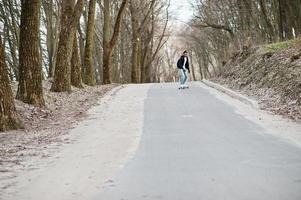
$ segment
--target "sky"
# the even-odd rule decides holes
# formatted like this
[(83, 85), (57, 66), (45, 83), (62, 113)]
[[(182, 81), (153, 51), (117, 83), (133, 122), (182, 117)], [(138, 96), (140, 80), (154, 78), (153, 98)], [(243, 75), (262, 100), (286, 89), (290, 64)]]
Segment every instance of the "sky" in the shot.
[(179, 22), (183, 21), (184, 22), (188, 22), (189, 20), (193, 15), (193, 10), (191, 6), (191, 4), (192, 0), (171, 0), (171, 6), (170, 10), (172, 14), (174, 21)]
[[(187, 47), (185, 42), (183, 43), (181, 35), (180, 37), (178, 36), (179, 32), (183, 32), (181, 31), (184, 27), (185, 30), (190, 27), (185, 23), (188, 23), (189, 21), (193, 16), (193, 9), (190, 3), (196, 0), (171, 0), (170, 9), (169, 9), (171, 16), (171, 36), (169, 39), (168, 43), (169, 51), (173, 52), (175, 48), (177, 51), (177, 55), (181, 55), (181, 54)], [(177, 59), (176, 56), (175, 59)]]

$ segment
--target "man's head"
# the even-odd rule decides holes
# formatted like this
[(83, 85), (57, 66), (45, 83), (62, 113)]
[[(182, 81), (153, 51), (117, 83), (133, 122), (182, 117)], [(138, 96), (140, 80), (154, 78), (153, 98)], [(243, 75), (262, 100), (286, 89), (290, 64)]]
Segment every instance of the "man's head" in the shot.
[(184, 56), (188, 56), (188, 52), (185, 50), (183, 53)]

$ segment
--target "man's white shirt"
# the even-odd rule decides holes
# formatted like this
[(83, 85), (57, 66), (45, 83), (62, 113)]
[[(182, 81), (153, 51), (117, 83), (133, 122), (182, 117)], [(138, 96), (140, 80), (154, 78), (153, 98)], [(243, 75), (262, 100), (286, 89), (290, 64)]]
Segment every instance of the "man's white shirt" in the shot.
[(186, 70), (186, 68), (185, 65), (186, 67), (187, 58), (188, 57), (184, 57), (184, 60), (183, 69)]

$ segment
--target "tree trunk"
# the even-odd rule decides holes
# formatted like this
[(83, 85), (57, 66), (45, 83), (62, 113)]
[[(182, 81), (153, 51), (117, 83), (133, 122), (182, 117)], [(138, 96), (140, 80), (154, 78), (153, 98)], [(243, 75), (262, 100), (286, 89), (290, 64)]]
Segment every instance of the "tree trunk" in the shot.
[(86, 44), (85, 49), (84, 64), (86, 75), (85, 79), (84, 79), (86, 84), (90, 86), (94, 86), (95, 84), (95, 71), (93, 61), (93, 56), (94, 30), (95, 16), (96, 4), (96, 0), (90, 0), (89, 5), (88, 22), (87, 29)]
[(112, 56), (112, 51), (107, 51), (110, 49), (106, 50), (104, 48), (103, 57), (103, 84), (110, 84), (112, 83), (111, 76), (112, 73), (111, 72)]
[(142, 39), (141, 34), (142, 36), (142, 31), (145, 30), (145, 26), (149, 19), (151, 14), (152, 14), (153, 8), (156, 1), (154, 0), (150, 1), (149, 4), (150, 5), (144, 16), (140, 14), (141, 10), (141, 9), (143, 5), (141, 1), (133, 0), (131, 0), (130, 3), (131, 24), (132, 26), (132, 59), (131, 80), (132, 83), (136, 83), (143, 82), (142, 80), (145, 76), (141, 75), (142, 71), (144, 72), (144, 66), (141, 65), (141, 51)]
[(141, 78), (143, 83), (150, 83), (152, 81), (151, 78), (151, 72), (152, 62), (150, 61), (152, 58), (152, 53), (154, 48), (154, 44), (155, 26), (155, 19), (154, 8), (152, 8), (151, 13), (151, 25), (150, 23), (151, 28), (149, 36), (150, 40), (149, 51), (145, 53), (149, 55), (146, 55), (145, 63), (143, 65), (143, 71), (142, 78)]
[(0, 132), (3, 131), (14, 129), (22, 128), (22, 126), (15, 108), (13, 95), (10, 84), (9, 78), (7, 72), (7, 67), (5, 61), (4, 48), (2, 44), (1, 37), (0, 39)]
[(110, 40), (110, 23), (111, 19), (110, 6), (110, 0), (104, 0), (104, 16), (103, 37), (103, 84), (108, 84), (112, 83), (111, 72), (112, 55), (117, 42), (117, 40), (120, 34), (120, 31), (123, 14), (125, 10), (128, 0), (123, 0), (118, 12), (115, 24), (112, 38)]
[(201, 80), (205, 79), (204, 78), (203, 72), (202, 63), (200, 58), (198, 58), (198, 62), (200, 75)]
[(269, 34), (271, 38), (270, 41), (274, 41), (275, 39), (275, 33), (274, 28), (269, 18), (268, 19), (268, 15), (265, 3), (263, 0), (259, 0), (259, 2), (262, 14), (268, 30), (268, 36)]
[(132, 43), (132, 55), (131, 59), (132, 63), (131, 72), (131, 82), (133, 83), (137, 83), (139, 82), (138, 77), (138, 49), (139, 51), (138, 47), (139, 39), (135, 34), (133, 34)]
[[(15, 10), (13, 6), (13, 2), (11, 1), (2, 1), (2, 6), (0, 6), (0, 9), (3, 21), (3, 29), (5, 33), (4, 35), (4, 39), (5, 41), (5, 37), (9, 37), (8, 41), (11, 57), (11, 63), (9, 64), (12, 69), (14, 73), (14, 79), (15, 77), (18, 82), (19, 76), (19, 72), (18, 65), (19, 67), (18, 57), (19, 37), (19, 25), (18, 27), (16, 16), (20, 17), (19, 16), (19, 10)], [(7, 7), (7, 9), (4, 8)]]
[(47, 1), (44, 0), (42, 1), (45, 14), (45, 23), (47, 31), (46, 34), (46, 41), (48, 57), (48, 63), (49, 67), (48, 74), (48, 78), (54, 77), (53, 76), (53, 62), (54, 56), (55, 38), (55, 31), (56, 31), (53, 26), (54, 25), (53, 14), (54, 16), (53, 4), (53, 0)]
[(73, 42), (73, 50), (71, 62), (71, 82), (72, 86), (79, 88), (83, 88), (82, 82), (81, 69), (81, 65), (79, 52), (78, 47), (78, 41), (75, 32)]
[(136, 6), (137, 2), (135, 0), (131, 0), (130, 5), (131, 20), (132, 30), (132, 51), (131, 60), (132, 64), (131, 69), (131, 82), (134, 83), (138, 83), (138, 44), (140, 39), (139, 36), (139, 32), (138, 34), (139, 29), (138, 16), (136, 16), (140, 13), (138, 13), (137, 4)]
[(282, 0), (278, 0), (279, 11), (278, 24), (279, 32), (279, 36), (280, 40), (284, 40), (284, 28), (283, 24), (285, 11), (284, 10)]
[(149, 54), (150, 46), (152, 45), (149, 45), (151, 40), (150, 33), (147, 34), (147, 39), (144, 39), (143, 42), (142, 54), (141, 59), (141, 64), (140, 79), (141, 83), (145, 83), (146, 80), (145, 79), (146, 72), (145, 72), (146, 70), (146, 66), (145, 66), (148, 61), (147, 61)]
[(194, 68), (193, 57), (193, 52), (191, 52), (190, 57), (191, 57), (190, 61), (191, 65), (191, 69), (193, 81), (196, 81), (195, 66)]
[(58, 50), (56, 60), (55, 72), (54, 77), (54, 81), (52, 85), (51, 90), (55, 92), (62, 92), (71, 91), (71, 61), (74, 38), (74, 34), (77, 26), (79, 22), (79, 19), (83, 10), (84, 0), (78, 0), (76, 5), (74, 8), (74, 0), (63, 0), (62, 4), (61, 27), (59, 39)]
[(292, 29), (293, 28), (289, 26), (292, 25), (289, 23), (288, 14), (287, 15), (288, 11), (286, 10), (287, 8), (287, 2), (284, 0), (278, 0), (279, 12), (279, 19), (278, 23), (279, 29), (280, 39), (282, 40), (289, 39), (293, 38)]
[(34, 0), (30, 1), (22, 1), (21, 6), (21, 15), (20, 36), (19, 59), (19, 83), (17, 95), (17, 99), (18, 99), (26, 103), (33, 104), (39, 106), (45, 105), (43, 96), (42, 77), (42, 69), (40, 55), (40, 44), (39, 37), (40, 17), (39, 19), (40, 11), (40, 0)]
[(111, 64), (109, 61), (109, 51), (110, 45), (109, 47), (111, 31), (110, 30), (111, 17), (110, 6), (110, 0), (104, 0), (104, 16), (103, 35), (103, 83), (106, 84), (110, 84), (111, 82)]

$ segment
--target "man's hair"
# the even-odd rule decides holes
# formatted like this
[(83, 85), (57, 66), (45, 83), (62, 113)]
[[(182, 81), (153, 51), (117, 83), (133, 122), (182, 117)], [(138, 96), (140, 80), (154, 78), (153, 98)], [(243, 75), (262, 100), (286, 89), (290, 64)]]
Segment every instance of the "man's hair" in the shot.
[(183, 53), (183, 54), (188, 53), (186, 49)]

